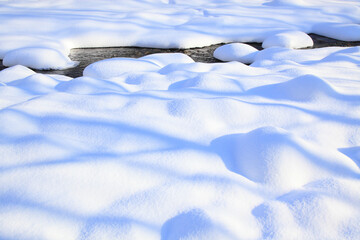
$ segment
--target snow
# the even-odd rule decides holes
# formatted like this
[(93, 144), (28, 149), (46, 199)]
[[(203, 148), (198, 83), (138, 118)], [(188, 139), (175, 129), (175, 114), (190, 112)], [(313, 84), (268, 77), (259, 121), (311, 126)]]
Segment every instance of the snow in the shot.
[[(360, 71), (360, 47), (330, 47), (318, 49), (294, 49), (281, 45), (258, 51), (239, 42), (270, 39), (277, 34), (297, 31), (309, 33), (313, 27), (330, 21), (342, 24), (332, 32), (337, 35), (349, 25), (359, 23), (359, 3), (355, 1), (252, 1), (186, 0), (160, 1), (151, 0), (123, 1), (121, 5), (113, 1), (99, 1), (15, 1), (1, 1), (0, 54), (7, 60), (13, 58), (16, 65), (0, 71), (0, 239), (204, 239), (360, 239), (360, 233)], [(199, 46), (219, 42), (236, 42), (217, 49), (215, 54), (230, 59), (225, 63), (199, 63), (182, 53), (154, 54), (137, 59), (117, 57), (96, 62), (86, 67), (81, 77), (73, 78), (61, 75), (37, 73), (25, 66), (41, 68), (51, 63), (53, 68), (74, 63), (66, 57), (71, 47), (123, 45), (170, 47)], [(305, 39), (289, 38), (286, 43), (298, 45)]]
[[(313, 32), (338, 39), (356, 41), (360, 41), (359, 27), (360, 17), (360, 3), (356, 1), (323, 0), (319, 1), (299, 0), (263, 0), (247, 1), (243, 0), (221, 1), (208, 1), (200, 0), (188, 1), (176, 0), (172, 1), (158, 0), (124, 0), (120, 3), (109, 0), (90, 0), (85, 2), (78, 0), (44, 1), (13, 0), (15, 1), (0, 1), (0, 21), (2, 26), (0, 30), (0, 58), (4, 58), (7, 53), (22, 48), (45, 48), (54, 50), (67, 57), (71, 48), (121, 46), (130, 46), (168, 48), (185, 48), (200, 47), (219, 43), (242, 42), (262, 42), (266, 39), (275, 38), (276, 46), (304, 47), (311, 45), (308, 38), (298, 32), (309, 33)], [(40, 62), (36, 54), (29, 54), (26, 62), (37, 62), (36, 66), (29, 67), (42, 69), (50, 67), (46, 64)], [(58, 64), (50, 66), (58, 69), (68, 65), (58, 58)], [(297, 34), (291, 36), (273, 37), (282, 32), (292, 32)]]
[(1, 104), (0, 119), (2, 123), (0, 149), (1, 166), (0, 187), (1, 201), (0, 238), (33, 239), (145, 239), (282, 239), (286, 238), (305, 239), (355, 239), (360, 236), (358, 223), (360, 218), (359, 169), (360, 124), (359, 47), (337, 48), (296, 50), (285, 48), (271, 48), (260, 51), (250, 66), (237, 62), (208, 64), (193, 62), (188, 56), (181, 54), (154, 54), (139, 59), (117, 58), (100, 61), (88, 66), (83, 77), (72, 79), (57, 75), (38, 74), (22, 66), (15, 66), (1, 71)]
[(161, 68), (170, 64), (183, 63), (192, 63), (195, 61), (184, 54), (179, 53), (169, 54), (160, 53), (142, 57), (138, 59), (126, 58), (118, 58), (106, 59), (92, 64), (86, 67), (84, 71), (84, 76), (107, 79), (119, 76), (124, 73), (135, 72), (153, 72), (161, 69)]
[(303, 32), (297, 31), (287, 31), (285, 32), (281, 32), (270, 36), (266, 38), (262, 44), (263, 49), (264, 48), (275, 47), (298, 48), (303, 48), (312, 47), (313, 45), (313, 41), (310, 36)]
[(10, 68), (7, 68), (3, 70), (0, 72), (0, 76), (1, 82), (6, 84), (7, 83), (15, 80), (22, 79), (24, 78), (32, 75), (36, 73), (32, 70), (26, 67), (19, 65), (17, 65)]
[(44, 48), (26, 47), (28, 48), (22, 48), (11, 51), (6, 53), (3, 59), (3, 66), (10, 66), (21, 65), (29, 67), (35, 69), (45, 70), (54, 69), (63, 69), (75, 67), (78, 63), (73, 61), (68, 57), (64, 55), (60, 52), (56, 50), (52, 49)]
[(90, 65), (85, 68), (84, 72), (84, 76), (108, 79), (114, 77), (119, 76), (123, 73), (130, 72), (142, 72), (159, 70), (160, 67), (150, 62), (134, 59), (112, 58), (114, 59), (108, 59), (97, 62)]
[(267, 3), (266, 4), (266, 5), (275, 6), (305, 6), (309, 4), (309, 1), (307, 0), (272, 0)]
[(222, 61), (238, 61), (247, 64), (254, 62), (256, 54), (257, 54), (258, 50), (255, 48), (247, 44), (241, 43), (233, 43), (231, 44), (227, 44), (217, 48), (213, 53), (214, 57)]
[(359, 24), (347, 23), (318, 23), (313, 26), (313, 28), (312, 32), (321, 35), (337, 39), (345, 41), (359, 41), (360, 31), (360, 26)]

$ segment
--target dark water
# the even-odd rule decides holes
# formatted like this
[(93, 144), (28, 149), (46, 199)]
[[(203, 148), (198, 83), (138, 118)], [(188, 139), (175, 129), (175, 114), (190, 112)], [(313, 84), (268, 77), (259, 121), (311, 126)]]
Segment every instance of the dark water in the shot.
[[(220, 61), (213, 57), (214, 50), (224, 44), (217, 44), (201, 48), (183, 49), (165, 49), (151, 48), (129, 47), (119, 47), (97, 48), (85, 48), (71, 49), (70, 58), (75, 61), (79, 61), (80, 63), (77, 67), (63, 70), (56, 70), (42, 71), (36, 70), (37, 73), (58, 74), (74, 77), (82, 76), (82, 73), (85, 67), (94, 62), (105, 59), (117, 57), (127, 57), (136, 58), (155, 53), (173, 53), (177, 52), (186, 54), (193, 58), (197, 62), (212, 63)], [(360, 41), (354, 42), (347, 42), (329, 38), (314, 34), (309, 34), (312, 38), (314, 42), (314, 48), (317, 48), (333, 46), (360, 46)], [(246, 43), (260, 50), (262, 50), (261, 43)], [(2, 65), (2, 61), (0, 61), (0, 70), (7, 68)]]

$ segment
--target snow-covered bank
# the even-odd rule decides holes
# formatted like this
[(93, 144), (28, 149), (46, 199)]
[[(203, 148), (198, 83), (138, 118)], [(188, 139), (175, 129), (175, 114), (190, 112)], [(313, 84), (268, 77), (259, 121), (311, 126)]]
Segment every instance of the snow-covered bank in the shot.
[[(71, 62), (64, 62), (71, 48), (84, 47), (131, 46), (166, 48), (181, 48), (200, 47), (218, 43), (235, 42), (262, 42), (268, 39), (265, 46), (273, 46), (273, 40), (288, 41), (282, 46), (297, 47), (312, 45), (307, 38), (298, 32), (309, 33), (318, 33), (322, 35), (348, 41), (360, 41), (360, 3), (356, 1), (337, 1), (333, 0), (321, 1), (267, 0), (245, 1), (241, 0), (224, 1), (214, 0), (210, 1), (198, 0), (188, 1), (176, 0), (172, 1), (156, 0), (124, 0), (120, 1), (100, 0), (79, 1), (74, 0), (58, 1), (53, 0), (42, 1), (14, 0), (12, 1), (0, 1), (0, 58), (4, 58), (15, 50), (22, 55), (34, 48), (40, 48), (51, 49), (62, 56), (57, 57), (61, 60), (56, 68), (64, 68), (72, 66)], [(289, 32), (296, 32), (294, 36), (283, 34)], [(50, 67), (41, 65), (39, 69)], [(8, 66), (15, 65), (12, 60)], [(35, 62), (38, 56), (34, 56)]]
[(83, 77), (72, 79), (64, 76), (37, 74), (22, 65), (0, 71), (0, 197), (0, 238), (5, 239), (333, 239), (360, 239), (359, 225), (360, 219), (360, 169), (360, 47), (299, 50), (272, 48), (260, 52), (251, 66), (236, 62), (210, 64), (193, 62), (188, 56), (181, 54), (156, 54), (137, 59), (116, 58), (94, 63), (85, 70)]

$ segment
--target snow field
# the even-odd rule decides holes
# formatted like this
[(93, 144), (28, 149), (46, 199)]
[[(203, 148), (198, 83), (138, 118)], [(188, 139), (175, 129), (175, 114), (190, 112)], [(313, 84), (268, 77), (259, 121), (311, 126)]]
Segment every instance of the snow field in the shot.
[[(36, 1), (0, 1), (0, 57), (8, 68), (0, 72), (0, 239), (89, 240), (94, 239), (157, 239), (166, 240), (185, 239), (360, 239), (360, 233), (360, 116), (360, 47), (343, 48), (299, 49), (313, 46), (307, 33), (315, 33), (346, 41), (359, 41), (360, 4), (356, 1), (264, 0), (249, 1), (237, 0), (123, 0), (119, 2), (107, 0), (92, 0)], [(30, 69), (65, 69), (78, 64), (67, 57), (71, 48), (86, 47), (131, 46), (169, 48), (190, 48), (230, 42), (215, 51), (215, 57), (228, 63), (200, 64), (184, 54), (154, 54), (137, 59), (129, 58), (106, 59), (87, 66), (81, 78), (72, 78), (60, 75), (39, 74)], [(263, 42), (264, 50), (260, 51), (240, 42)]]
[(181, 54), (154, 54), (139, 59), (123, 58), (108, 59), (91, 64), (84, 71), (84, 76), (73, 79), (64, 76), (37, 74), (24, 66), (15, 66), (1, 71), (0, 150), (1, 165), (0, 186), (0, 237), (7, 239), (316, 239), (355, 239), (359, 237), (360, 201), (359, 187), (360, 141), (359, 47), (297, 50), (282, 48), (270, 48), (259, 52), (251, 66), (238, 62), (208, 64), (194, 62), (188, 56)]

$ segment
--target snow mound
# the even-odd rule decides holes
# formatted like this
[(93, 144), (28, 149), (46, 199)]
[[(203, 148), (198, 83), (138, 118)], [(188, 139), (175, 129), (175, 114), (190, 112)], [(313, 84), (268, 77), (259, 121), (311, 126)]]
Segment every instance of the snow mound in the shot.
[(188, 79), (182, 81), (178, 81), (170, 85), (169, 88), (170, 90), (185, 89), (193, 89), (223, 92), (241, 92), (242, 90), (237, 80), (235, 79), (227, 78), (219, 74), (213, 73), (199, 73), (196, 77)]
[(325, 80), (313, 75), (304, 75), (288, 81), (287, 82), (270, 85), (262, 86), (248, 90), (247, 93), (250, 94), (255, 94), (264, 97), (279, 100), (285, 100), (303, 102), (312, 101), (317, 100), (325, 96), (330, 97), (336, 97), (337, 93), (331, 85)]
[(71, 93), (76, 94), (94, 94), (99, 92), (110, 91), (124, 91), (124, 89), (120, 86), (111, 82), (102, 80), (100, 79), (96, 79), (89, 77), (80, 77), (71, 80), (62, 82), (57, 85), (56, 86), (56, 90), (63, 92)]
[(313, 41), (310, 36), (303, 32), (297, 31), (287, 31), (285, 32), (281, 32), (270, 36), (266, 38), (262, 44), (263, 49), (264, 48), (277, 47), (294, 48), (303, 48), (312, 47), (313, 45)]
[[(126, 88), (129, 91), (134, 92), (144, 90), (167, 90), (171, 82), (168, 77), (157, 72), (146, 72), (144, 73), (131, 73), (125, 74), (124, 79), (125, 79), (124, 83), (127, 85), (122, 84), (122, 86)], [(116, 83), (121, 84), (117, 80)]]
[(294, 136), (283, 129), (272, 127), (262, 127), (245, 134), (239, 134), (229, 135), (215, 139), (212, 143), (213, 148), (222, 158), (227, 168), (231, 171), (247, 178), (252, 181), (272, 186), (275, 189), (282, 191), (300, 187), (310, 182), (330, 175), (337, 170), (339, 175), (356, 176), (359, 172), (356, 165), (349, 159), (337, 152), (328, 153), (324, 150), (312, 148), (310, 144)]
[(10, 66), (21, 65), (40, 70), (59, 69), (64, 69), (73, 67), (77, 65), (78, 63), (71, 60), (61, 52), (53, 49), (38, 47), (25, 47), (27, 48), (22, 48), (11, 51), (5, 54), (3, 61), (4, 66)]
[(11, 81), (13, 82), (8, 83), (8, 86), (13, 86), (24, 90), (33, 94), (45, 94), (50, 92), (54, 90), (54, 88), (59, 82), (53, 78), (49, 76), (42, 74), (34, 74), (25, 78), (17, 80)]
[(314, 25), (311, 32), (328, 37), (345, 41), (360, 41), (360, 25), (358, 24), (344, 23), (319, 23), (315, 25)]
[(174, 63), (193, 63), (194, 61), (192, 58), (185, 54), (179, 53), (158, 53), (156, 54), (152, 54), (139, 58), (139, 59), (151, 62), (157, 65), (162, 68), (163, 67), (169, 64)]
[(268, 48), (261, 51), (257, 54), (255, 61), (251, 66), (256, 66), (265, 62), (272, 62), (275, 64), (280, 62), (291, 61), (297, 63), (303, 63), (313, 61), (318, 61), (325, 57), (329, 56), (329, 54), (333, 53), (340, 50), (340, 48), (330, 48), (308, 49), (301, 49), (295, 50), (286, 48), (276, 47), (271, 47), (273, 48)]
[(21, 65), (15, 65), (15, 66), (7, 68), (1, 71), (0, 72), (0, 82), (5, 83), (5, 84), (9, 82), (27, 77), (36, 73), (32, 70), (28, 68)]
[(233, 43), (231, 44), (227, 44), (220, 47), (215, 50), (213, 54), (214, 57), (222, 61), (238, 61), (243, 63), (248, 64), (253, 62), (258, 51), (257, 49), (247, 44), (239, 43)]
[(139, 59), (125, 58), (113, 58), (111, 59), (107, 59), (96, 62), (87, 66), (84, 70), (83, 75), (87, 77), (97, 78), (104, 79), (108, 79), (121, 76), (122, 74), (130, 72), (149, 72), (159, 70), (160, 68), (158, 65), (150, 61), (143, 60)]
[(0, 59), (3, 59), (5, 55), (9, 52), (17, 49), (26, 48), (42, 48), (55, 49), (61, 52), (65, 55), (70, 52), (68, 48), (67, 48), (60, 42), (56, 38), (52, 38), (42, 37), (38, 35), (34, 36), (23, 34), (13, 34), (9, 32), (5, 35), (0, 38)]
[(209, 217), (205, 214), (203, 210), (199, 209), (194, 209), (187, 212), (180, 214), (169, 220), (163, 225), (162, 230), (162, 240), (171, 240), (182, 239), (186, 240), (195, 239), (220, 239), (218, 238), (225, 239), (217, 231), (217, 229), (214, 225)]
[(291, 135), (282, 129), (271, 127), (264, 127), (252, 131), (246, 134), (238, 134), (225, 136), (218, 139), (214, 140), (212, 144), (222, 157), (227, 168), (231, 171), (241, 175), (252, 181), (264, 184), (272, 185), (277, 189), (282, 190), (300, 187), (317, 177), (317, 172), (312, 165), (310, 160), (307, 158), (302, 149)]
[(193, 62), (195, 63), (175, 63), (169, 64), (162, 68), (158, 71), (159, 73), (165, 75), (180, 71), (185, 71), (197, 73), (203, 73), (211, 71), (214, 67), (214, 65), (212, 64), (197, 62)]

